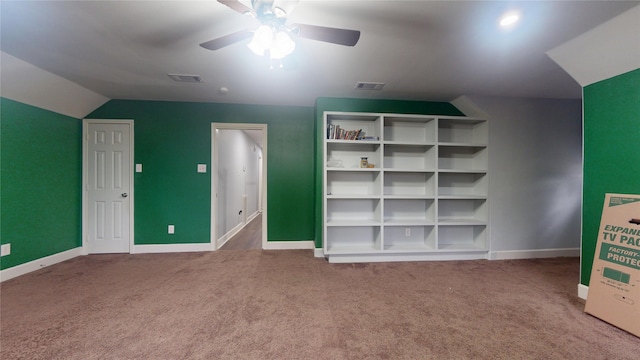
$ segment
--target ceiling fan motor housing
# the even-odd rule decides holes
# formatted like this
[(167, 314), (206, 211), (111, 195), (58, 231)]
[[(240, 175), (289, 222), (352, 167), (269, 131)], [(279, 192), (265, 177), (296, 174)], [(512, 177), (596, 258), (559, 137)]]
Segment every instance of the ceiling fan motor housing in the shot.
[(292, 6), (295, 1), (285, 1), (263, 0), (252, 0), (252, 6), (256, 12), (258, 17), (267, 16), (271, 15), (279, 18), (283, 18), (289, 13), (293, 6)]

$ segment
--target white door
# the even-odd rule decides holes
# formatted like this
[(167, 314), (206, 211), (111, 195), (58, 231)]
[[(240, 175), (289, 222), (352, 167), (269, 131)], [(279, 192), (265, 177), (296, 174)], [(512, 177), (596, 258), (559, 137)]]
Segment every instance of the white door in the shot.
[(86, 178), (86, 200), (87, 230), (85, 234), (87, 238), (87, 253), (130, 253), (130, 230), (131, 192), (131, 123), (92, 123), (86, 123)]

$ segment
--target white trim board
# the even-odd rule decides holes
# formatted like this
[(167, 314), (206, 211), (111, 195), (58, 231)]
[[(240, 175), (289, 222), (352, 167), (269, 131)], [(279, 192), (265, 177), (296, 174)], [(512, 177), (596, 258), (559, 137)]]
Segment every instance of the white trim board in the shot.
[[(479, 259), (498, 260), (528, 259), (541, 258), (568, 257), (580, 257), (580, 248), (570, 248), (568, 249), (543, 249), (537, 250), (495, 251), (487, 253), (473, 254), (462, 258), (446, 256), (444, 257), (439, 256), (435, 257), (429, 254), (417, 254), (411, 255), (401, 254), (395, 255), (386, 254), (383, 256), (376, 255), (362, 256), (330, 255), (329, 262), (369, 262), (392, 261), (428, 261), (451, 260), (475, 260)], [(314, 257), (326, 257), (322, 249), (314, 249)]]
[(0, 271), (0, 282), (14, 278), (55, 264), (69, 260), (76, 257), (84, 255), (84, 251), (82, 247), (78, 247), (72, 249), (38, 259), (25, 263)]
[(187, 243), (183, 244), (152, 244), (134, 245), (131, 254), (155, 253), (169, 253), (192, 252), (201, 252), (210, 251), (214, 250), (210, 243)]
[(347, 254), (343, 255), (339, 254), (333, 254), (327, 255), (327, 258), (330, 263), (361, 263), (384, 262), (396, 262), (419, 261), (441, 261), (464, 260), (479, 260), (486, 259), (486, 252), (475, 252), (473, 253), (449, 253), (445, 254), (441, 253), (406, 253), (366, 254)]
[(548, 249), (526, 250), (518, 250), (496, 251), (489, 252), (488, 257), (489, 260), (498, 260), (521, 259), (546, 258), (561, 257), (580, 257), (580, 248), (568, 248), (566, 249)]
[(584, 300), (586, 300), (588, 295), (589, 287), (585, 285), (581, 284), (578, 284), (578, 297)]
[(315, 243), (311, 239), (306, 241), (267, 241), (266, 245), (262, 248), (265, 250), (288, 250), (311, 249), (315, 249)]

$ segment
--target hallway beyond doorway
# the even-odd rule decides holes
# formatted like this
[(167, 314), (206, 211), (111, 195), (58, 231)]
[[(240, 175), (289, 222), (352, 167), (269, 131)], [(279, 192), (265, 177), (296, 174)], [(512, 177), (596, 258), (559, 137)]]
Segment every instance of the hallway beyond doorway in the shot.
[(239, 232), (235, 235), (220, 248), (220, 250), (237, 250), (262, 249), (262, 215), (260, 214), (252, 220)]

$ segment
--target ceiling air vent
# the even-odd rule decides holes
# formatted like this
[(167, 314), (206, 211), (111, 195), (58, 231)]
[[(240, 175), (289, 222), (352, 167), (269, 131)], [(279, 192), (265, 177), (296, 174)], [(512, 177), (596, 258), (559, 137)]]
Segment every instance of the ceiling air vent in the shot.
[(357, 82), (355, 86), (355, 89), (364, 90), (382, 90), (382, 89), (385, 85), (385, 83), (373, 82), (364, 82), (360, 81), (362, 82)]
[(201, 76), (197, 75), (177, 74), (168, 74), (169, 77), (175, 81), (181, 82), (194, 83), (202, 83), (203, 81)]

